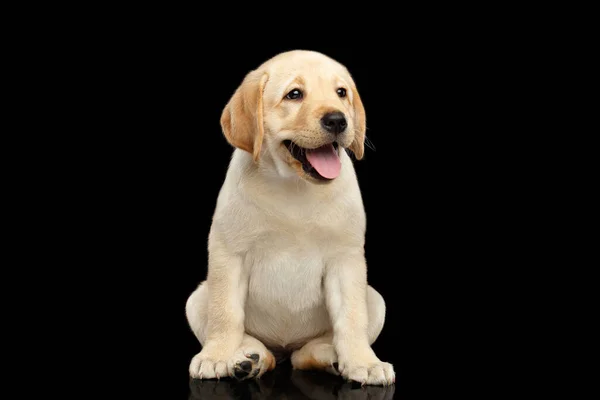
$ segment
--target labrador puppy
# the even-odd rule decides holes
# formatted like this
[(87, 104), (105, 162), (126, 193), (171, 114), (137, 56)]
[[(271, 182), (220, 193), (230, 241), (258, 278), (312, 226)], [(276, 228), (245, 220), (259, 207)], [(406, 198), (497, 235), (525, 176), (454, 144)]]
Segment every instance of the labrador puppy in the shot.
[(276, 359), (290, 355), (293, 368), (300, 370), (323, 370), (363, 384), (390, 385), (395, 381), (394, 366), (377, 358), (371, 346), (383, 329), (386, 306), (381, 295), (367, 284), (367, 268), (364, 250), (366, 218), (351, 155), (359, 160), (363, 157), (366, 125), (365, 111), (353, 79), (345, 67), (327, 56), (314, 51), (294, 50), (277, 55), (247, 74), (225, 107), (220, 121), (224, 136), (234, 148), (227, 173), (218, 197), (208, 239), (208, 275), (186, 302), (186, 319), (203, 348), (191, 361), (189, 371), (191, 378), (208, 379), (226, 377), (257, 378), (276, 366)]

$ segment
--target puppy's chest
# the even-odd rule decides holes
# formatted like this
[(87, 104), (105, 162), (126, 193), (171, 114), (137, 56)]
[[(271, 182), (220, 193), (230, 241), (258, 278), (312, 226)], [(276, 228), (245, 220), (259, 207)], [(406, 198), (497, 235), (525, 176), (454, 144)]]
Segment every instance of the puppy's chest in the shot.
[(253, 302), (274, 307), (282, 307), (291, 311), (297, 311), (309, 309), (321, 305), (323, 301), (322, 282), (325, 266), (325, 256), (322, 245), (315, 239), (282, 233), (278, 233), (256, 243), (247, 254), (245, 260), (245, 268), (248, 275), (248, 289), (249, 299)]

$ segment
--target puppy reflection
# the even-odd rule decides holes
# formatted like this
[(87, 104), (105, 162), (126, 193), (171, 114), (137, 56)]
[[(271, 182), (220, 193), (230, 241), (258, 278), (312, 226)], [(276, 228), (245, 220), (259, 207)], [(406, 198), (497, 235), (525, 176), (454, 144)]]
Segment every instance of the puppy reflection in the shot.
[(271, 373), (265, 374), (261, 379), (238, 381), (234, 379), (212, 380), (206, 380), (190, 379), (190, 393), (189, 400), (211, 400), (234, 399), (273, 400), (278, 399), (303, 400), (334, 400), (338, 399), (353, 400), (390, 400), (394, 399), (395, 386), (362, 386), (356, 382), (347, 382), (340, 378), (314, 371), (290, 370), (284, 377), (281, 373), (276, 377)]

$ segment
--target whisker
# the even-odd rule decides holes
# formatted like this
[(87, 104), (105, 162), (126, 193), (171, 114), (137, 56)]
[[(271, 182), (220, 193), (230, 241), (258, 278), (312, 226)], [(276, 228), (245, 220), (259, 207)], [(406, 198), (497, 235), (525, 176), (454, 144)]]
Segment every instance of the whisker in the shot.
[(376, 151), (376, 149), (374, 145), (370, 139), (365, 135), (365, 145), (369, 148), (374, 151)]

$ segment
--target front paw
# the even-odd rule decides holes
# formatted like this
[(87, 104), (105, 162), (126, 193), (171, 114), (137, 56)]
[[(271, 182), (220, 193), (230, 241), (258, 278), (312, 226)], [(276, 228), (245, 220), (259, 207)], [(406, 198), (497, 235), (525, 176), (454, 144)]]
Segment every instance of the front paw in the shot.
[(192, 359), (189, 370), (190, 377), (201, 379), (217, 379), (229, 377), (233, 377), (239, 380), (259, 378), (266, 372), (275, 368), (275, 359), (272, 353), (261, 343), (254, 339), (253, 341), (245, 341), (240, 348), (230, 354), (222, 353), (216, 353), (203, 350)]
[(200, 353), (196, 354), (192, 359), (190, 363), (189, 370), (190, 377), (201, 379), (218, 379), (230, 376), (230, 372), (228, 368), (228, 363), (229, 355), (222, 353), (217, 353), (203, 350)]
[(385, 362), (383, 362), (375, 358), (368, 360), (348, 359), (344, 361), (340, 361), (338, 367), (341, 376), (348, 380), (350, 380), (361, 383), (363, 385), (379, 385), (388, 386), (395, 383), (395, 373), (392, 364)]

